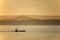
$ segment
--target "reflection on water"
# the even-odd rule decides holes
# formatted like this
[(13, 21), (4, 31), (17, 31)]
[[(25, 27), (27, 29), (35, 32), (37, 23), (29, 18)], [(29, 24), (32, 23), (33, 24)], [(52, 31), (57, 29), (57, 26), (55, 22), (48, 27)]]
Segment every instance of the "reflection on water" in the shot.
[[(4, 38), (1, 40), (41, 40), (39, 39), (43, 40), (42, 39), (44, 40), (45, 38), (44, 39), (41, 37), (45, 37), (45, 35), (41, 35), (40, 33), (18, 33), (14, 32), (16, 33), (12, 33), (4, 32), (6, 33), (0, 33), (0, 36), (2, 34), (2, 37), (0, 38)], [(43, 32), (43, 34), (44, 34), (44, 33)]]
[[(27, 32), (0, 32), (0, 40), (60, 40), (60, 32), (59, 31), (58, 32), (55, 30), (55, 32), (53, 30), (52, 31), (48, 31), (46, 29), (49, 29), (50, 30), (50, 29), (59, 29), (60, 27), (59, 26), (36, 26), (36, 25), (35, 26), (16, 26), (16, 27), (15, 26), (0, 26), (0, 29), (11, 29), (13, 30), (18, 27), (19, 29), (25, 29)], [(42, 29), (41, 31), (40, 29)], [(44, 32), (44, 30), (46, 31)], [(32, 29), (30, 30), (30, 29)], [(53, 31), (53, 32), (52, 32)]]

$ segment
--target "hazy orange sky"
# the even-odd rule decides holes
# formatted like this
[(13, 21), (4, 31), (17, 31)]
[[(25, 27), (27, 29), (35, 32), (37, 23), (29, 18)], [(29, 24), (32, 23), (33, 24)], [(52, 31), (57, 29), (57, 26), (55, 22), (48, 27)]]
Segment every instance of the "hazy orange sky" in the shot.
[(60, 17), (60, 0), (0, 0), (0, 15), (47, 15), (58, 16), (59, 15)]

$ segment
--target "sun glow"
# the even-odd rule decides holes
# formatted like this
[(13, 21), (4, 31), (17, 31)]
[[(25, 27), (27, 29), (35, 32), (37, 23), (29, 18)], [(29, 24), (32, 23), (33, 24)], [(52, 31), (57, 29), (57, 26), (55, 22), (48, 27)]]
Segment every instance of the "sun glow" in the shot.
[(51, 16), (49, 15), (56, 16), (60, 16), (60, 8), (59, 4), (60, 6), (60, 1), (58, 0), (54, 1), (56, 0), (41, 0), (43, 1), (39, 0), (22, 0), (24, 1), (20, 0), (16, 1), (18, 0), (0, 0), (0, 8), (1, 12), (0, 10), (0, 15), (47, 15)]

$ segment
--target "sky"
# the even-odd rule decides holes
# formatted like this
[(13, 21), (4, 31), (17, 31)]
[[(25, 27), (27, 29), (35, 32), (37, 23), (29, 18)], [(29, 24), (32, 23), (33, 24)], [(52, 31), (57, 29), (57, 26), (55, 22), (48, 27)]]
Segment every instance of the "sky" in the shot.
[(54, 16), (60, 16), (60, 0), (0, 0), (0, 15), (41, 15)]

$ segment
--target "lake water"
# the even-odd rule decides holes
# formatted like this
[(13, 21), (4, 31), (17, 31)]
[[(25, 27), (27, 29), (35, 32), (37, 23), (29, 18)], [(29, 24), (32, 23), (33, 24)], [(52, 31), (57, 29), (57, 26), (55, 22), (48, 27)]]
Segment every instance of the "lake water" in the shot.
[(11, 30), (9, 31), (16, 29), (16, 28), (21, 29), (23, 29), (27, 31), (25, 32), (0, 32), (0, 40), (60, 40), (60, 26), (53, 26), (49, 25), (51, 26), (47, 25), (49, 26), (43, 25), (18, 25), (20, 26), (16, 25), (8, 25), (10, 26), (6, 25), (0, 25), (0, 30), (3, 30), (1, 29), (6, 30)]

